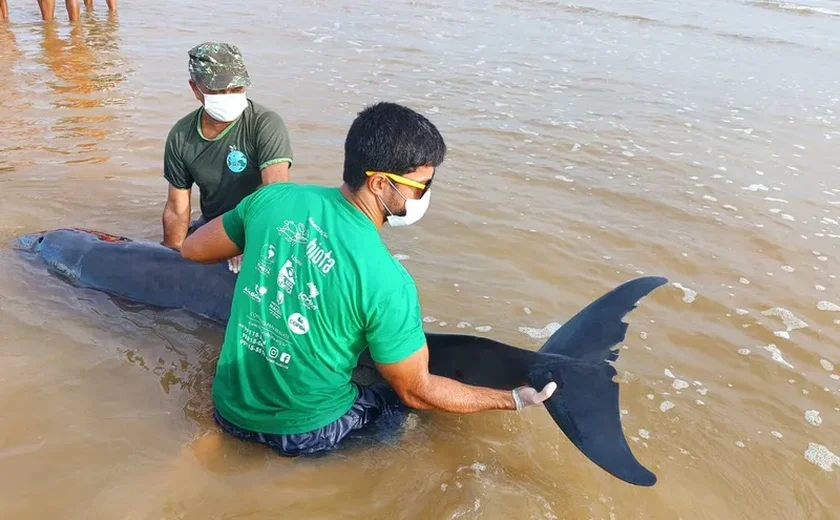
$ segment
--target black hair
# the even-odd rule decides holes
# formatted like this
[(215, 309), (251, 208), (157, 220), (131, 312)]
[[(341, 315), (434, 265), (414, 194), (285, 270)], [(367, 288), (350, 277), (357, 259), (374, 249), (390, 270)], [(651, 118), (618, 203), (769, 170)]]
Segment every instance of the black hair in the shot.
[(349, 129), (345, 142), (345, 151), (343, 180), (352, 191), (356, 191), (364, 185), (367, 176), (366, 171), (380, 171), (403, 175), (423, 166), (437, 167), (443, 162), (446, 152), (446, 145), (437, 128), (426, 117), (407, 107), (388, 102), (380, 102), (369, 106), (360, 111)]

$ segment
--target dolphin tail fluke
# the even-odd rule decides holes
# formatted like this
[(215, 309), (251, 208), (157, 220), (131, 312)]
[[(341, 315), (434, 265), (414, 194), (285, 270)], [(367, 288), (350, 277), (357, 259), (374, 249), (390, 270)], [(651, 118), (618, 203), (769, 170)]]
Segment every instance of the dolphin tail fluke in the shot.
[(541, 388), (551, 380), (557, 382), (558, 388), (553, 396), (544, 403), (551, 417), (569, 439), (586, 457), (613, 476), (629, 483), (641, 486), (652, 486), (657, 481), (656, 476), (641, 464), (630, 450), (622, 429), (619, 406), (619, 384), (612, 380), (617, 371), (607, 362), (596, 363), (584, 362), (561, 356), (546, 356), (547, 359), (532, 368), (528, 381), (536, 388)]
[(635, 308), (638, 301), (657, 288), (668, 282), (665, 277), (642, 277), (625, 282), (591, 303), (562, 325), (545, 343), (538, 352), (546, 354), (558, 354), (587, 361), (616, 360), (617, 352), (610, 350), (624, 339), (628, 324), (622, 321), (623, 317)]
[(642, 465), (632, 453), (622, 430), (619, 405), (619, 384), (613, 380), (617, 370), (608, 362), (617, 360), (619, 351), (612, 348), (624, 340), (628, 324), (621, 319), (634, 308), (640, 299), (668, 281), (662, 277), (643, 277), (626, 282), (597, 299), (560, 327), (539, 350), (540, 360), (529, 369), (529, 383), (536, 388), (541, 388), (551, 380), (559, 384), (556, 392), (544, 405), (555, 422), (575, 446), (594, 463), (612, 475), (629, 483), (642, 486), (653, 486), (657, 480), (656, 476)]

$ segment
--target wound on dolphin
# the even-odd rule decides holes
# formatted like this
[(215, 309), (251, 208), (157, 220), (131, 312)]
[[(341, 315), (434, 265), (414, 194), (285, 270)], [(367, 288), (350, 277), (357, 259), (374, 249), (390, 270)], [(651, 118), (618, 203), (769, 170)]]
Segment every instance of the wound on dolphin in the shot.
[[(465, 383), (508, 390), (526, 383), (539, 388), (554, 380), (559, 388), (544, 404), (549, 414), (570, 441), (591, 461), (616, 478), (635, 485), (653, 486), (657, 477), (636, 459), (624, 437), (619, 406), (619, 384), (613, 380), (617, 372), (611, 363), (617, 360), (620, 351), (614, 348), (624, 340), (628, 325), (622, 321), (624, 316), (635, 308), (639, 300), (667, 282), (667, 278), (647, 276), (627, 281), (595, 300), (566, 322), (535, 352), (486, 338), (464, 334), (426, 333), (429, 351), (429, 370), (432, 374), (457, 379)], [(183, 259), (179, 253), (155, 242), (119, 237), (89, 230), (59, 229), (15, 238), (13, 247), (25, 254), (41, 258), (51, 272), (59, 274), (74, 285), (100, 291), (129, 301), (163, 308), (182, 309), (224, 326), (228, 319), (237, 276), (228, 270), (226, 262), (202, 264)], [(366, 350), (359, 361), (373, 365)]]

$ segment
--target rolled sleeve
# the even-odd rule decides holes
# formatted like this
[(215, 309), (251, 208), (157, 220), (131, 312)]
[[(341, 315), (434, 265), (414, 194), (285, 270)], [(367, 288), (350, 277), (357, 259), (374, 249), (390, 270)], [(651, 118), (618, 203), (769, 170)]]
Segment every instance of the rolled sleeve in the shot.
[(413, 282), (405, 284), (383, 296), (379, 298), (370, 313), (366, 329), (366, 337), (372, 358), (375, 362), (385, 364), (399, 362), (410, 356), (426, 344), (426, 340), (421, 315), (421, 309), (416, 287)]
[(249, 198), (244, 198), (236, 207), (222, 215), (222, 222), (225, 232), (233, 243), (242, 251), (244, 251), (245, 243), (245, 214)]

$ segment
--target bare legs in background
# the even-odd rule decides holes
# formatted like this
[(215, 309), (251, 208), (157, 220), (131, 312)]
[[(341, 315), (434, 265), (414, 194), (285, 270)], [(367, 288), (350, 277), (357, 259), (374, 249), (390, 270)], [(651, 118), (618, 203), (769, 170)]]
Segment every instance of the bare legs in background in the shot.
[[(117, 0), (105, 0), (109, 11), (113, 13), (117, 11)], [(85, 5), (86, 9), (91, 10), (93, 9), (94, 0), (84, 0)]]
[[(38, 0), (42, 18), (45, 21), (53, 21), (55, 13), (55, 0)], [(79, 0), (65, 0), (65, 5), (68, 13), (68, 17), (71, 22), (79, 20), (80, 14), (80, 7)], [(0, 0), (0, 22), (4, 22), (8, 20), (9, 16), (7, 0)], [(117, 12), (117, 0), (106, 0), (106, 4), (112, 15)], [(83, 0), (87, 10), (93, 10), (94, 4), (94, 0)]]
[[(43, 21), (53, 21), (55, 12), (55, 0), (38, 0), (39, 5)], [(80, 15), (80, 0), (65, 0), (65, 4), (67, 11), (69, 20), (72, 22), (78, 20)], [(113, 14), (117, 9), (117, 0), (106, 0), (107, 7)], [(83, 0), (87, 10), (93, 10), (94, 0)], [(0, 13), (4, 12), (7, 0), (0, 0)], [(0, 14), (0, 20), (5, 20), (9, 15), (6, 11), (5, 14)]]

